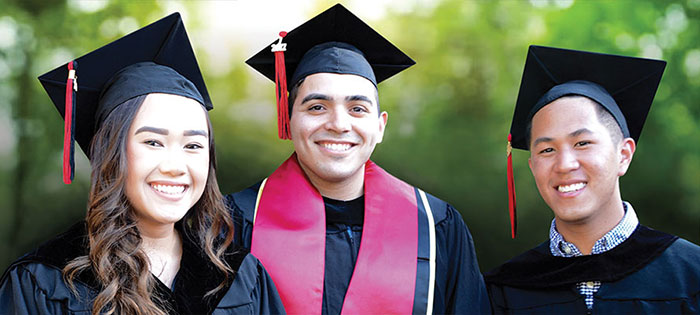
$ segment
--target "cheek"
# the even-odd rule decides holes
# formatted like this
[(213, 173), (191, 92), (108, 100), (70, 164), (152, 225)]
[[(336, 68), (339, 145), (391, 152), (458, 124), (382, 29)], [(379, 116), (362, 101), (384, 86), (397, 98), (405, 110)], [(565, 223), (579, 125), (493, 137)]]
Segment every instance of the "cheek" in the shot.
[(142, 185), (141, 185), (144, 181), (143, 171), (139, 169), (138, 164), (136, 163), (132, 163), (133, 159), (129, 159), (127, 154), (127, 170), (125, 188), (125, 193), (126, 197), (130, 204), (136, 208), (140, 208), (142, 198), (141, 191)]
[(135, 180), (147, 176), (150, 171), (157, 167), (158, 163), (163, 158), (158, 153), (150, 151), (140, 146), (128, 146), (126, 155), (127, 165), (127, 179)]
[(126, 176), (127, 184), (127, 193), (131, 187), (136, 182), (140, 172), (139, 168), (142, 164), (139, 152), (132, 146), (127, 146), (126, 160), (127, 164), (126, 172), (127, 178)]
[(198, 156), (193, 158), (190, 162), (190, 172), (192, 173), (193, 181), (195, 182), (195, 186), (202, 189), (206, 183), (209, 173), (209, 160), (208, 155)]
[(363, 121), (355, 124), (355, 129), (358, 133), (369, 142), (375, 143), (380, 140), (382, 135), (380, 127), (376, 121)]
[(290, 132), (292, 136), (292, 140), (294, 140), (299, 139), (304, 137), (304, 127), (303, 123), (301, 119), (298, 119), (290, 121)]
[(539, 191), (543, 194), (547, 192), (551, 182), (551, 177), (552, 175), (550, 171), (551, 168), (550, 161), (543, 159), (533, 159), (530, 168), (532, 173)]
[(543, 175), (545, 167), (544, 165), (544, 161), (538, 158), (531, 158), (529, 162), (530, 169), (537, 183), (538, 182), (539, 184), (540, 179)]

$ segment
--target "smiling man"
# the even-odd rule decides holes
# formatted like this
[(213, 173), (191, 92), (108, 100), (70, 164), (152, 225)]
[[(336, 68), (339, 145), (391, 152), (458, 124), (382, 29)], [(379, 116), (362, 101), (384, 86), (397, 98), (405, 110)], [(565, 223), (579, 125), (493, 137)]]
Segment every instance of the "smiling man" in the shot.
[(618, 179), (628, 171), (645, 120), (666, 64), (664, 61), (610, 55), (536, 46), (530, 46), (511, 129), (513, 147), (530, 151), (529, 165), (541, 196), (555, 214), (549, 232), (549, 239), (537, 247), (518, 256), (485, 275), (493, 309), (497, 313), (529, 313), (568, 314), (575, 313), (658, 314), (700, 313), (700, 247), (685, 240), (641, 225), (631, 204), (622, 200)]
[[(452, 313), (481, 313), (490, 311), (485, 288), (478, 266), (471, 236), (459, 213), (450, 205), (394, 177), (369, 160), (376, 145), (382, 141), (389, 115), (379, 107), (377, 84), (414, 64), (412, 60), (342, 6), (336, 5), (290, 32), (252, 58), (247, 63), (277, 83), (280, 137), (292, 140), (296, 152), (265, 180), (243, 191), (227, 196), (236, 224), (236, 242), (250, 248), (266, 267), (280, 292), (287, 312), (307, 314)], [(287, 99), (287, 82), (290, 92)]]

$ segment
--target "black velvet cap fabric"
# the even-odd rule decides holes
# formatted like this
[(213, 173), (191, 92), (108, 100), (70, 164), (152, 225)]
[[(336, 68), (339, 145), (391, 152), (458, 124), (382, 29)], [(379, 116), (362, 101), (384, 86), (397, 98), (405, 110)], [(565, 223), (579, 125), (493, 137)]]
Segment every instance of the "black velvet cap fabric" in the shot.
[[(376, 85), (394, 75), (415, 64), (414, 61), (368, 25), (340, 4), (337, 4), (287, 33), (282, 42), (288, 44), (284, 53), (287, 79), (287, 87), (289, 91), (300, 80), (309, 75), (316, 73), (332, 73), (357, 75), (366, 78)], [(275, 57), (269, 45), (246, 61), (246, 63), (274, 82), (275, 78)]]
[(665, 61), (564, 49), (531, 45), (529, 48), (511, 127), (512, 147), (527, 150), (527, 127), (535, 113), (548, 104), (561, 97), (569, 95), (580, 95), (596, 101), (609, 111), (618, 123), (625, 137), (631, 137), (637, 142), (649, 111), (666, 65)]

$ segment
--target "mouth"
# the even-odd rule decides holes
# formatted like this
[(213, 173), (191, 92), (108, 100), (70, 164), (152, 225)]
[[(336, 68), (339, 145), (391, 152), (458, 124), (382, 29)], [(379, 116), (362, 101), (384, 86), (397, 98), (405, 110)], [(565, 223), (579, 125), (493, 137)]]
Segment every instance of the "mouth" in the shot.
[(581, 190), (588, 185), (587, 184), (586, 182), (577, 182), (575, 183), (564, 185), (560, 185), (556, 187), (557, 190), (562, 193), (571, 193), (576, 192)]
[(189, 185), (176, 183), (151, 182), (153, 183), (149, 183), (150, 186), (156, 193), (169, 199), (178, 198), (182, 196), (184, 192), (188, 189)]
[(324, 141), (315, 142), (325, 149), (331, 152), (336, 153), (343, 153), (348, 151), (357, 144), (346, 142), (338, 142)]

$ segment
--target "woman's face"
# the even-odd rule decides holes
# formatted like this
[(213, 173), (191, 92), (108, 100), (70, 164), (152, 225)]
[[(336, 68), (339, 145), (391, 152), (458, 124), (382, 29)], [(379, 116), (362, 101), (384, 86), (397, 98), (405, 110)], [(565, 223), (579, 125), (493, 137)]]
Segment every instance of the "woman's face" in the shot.
[(207, 180), (209, 165), (209, 142), (208, 125), (205, 110), (197, 101), (185, 97), (169, 94), (153, 93), (148, 95), (136, 115), (128, 133), (127, 142), (127, 172), (126, 195), (135, 212), (140, 228), (156, 228), (160, 226), (173, 224), (183, 218), (187, 212), (201, 197)]

